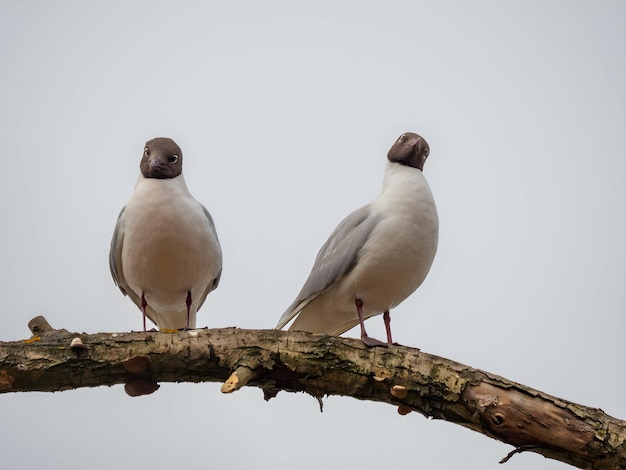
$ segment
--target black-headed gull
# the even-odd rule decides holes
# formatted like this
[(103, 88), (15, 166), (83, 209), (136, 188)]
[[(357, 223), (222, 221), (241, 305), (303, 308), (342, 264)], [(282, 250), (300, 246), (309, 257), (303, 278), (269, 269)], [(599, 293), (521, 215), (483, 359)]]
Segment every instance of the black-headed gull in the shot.
[(360, 323), (361, 338), (365, 344), (372, 346), (386, 344), (367, 336), (364, 324), (365, 319), (382, 313), (386, 329), (388, 345), (392, 343), (389, 311), (403, 301), (421, 285), (429, 271), (437, 249), (438, 239), (438, 217), (435, 203), (429, 186), (422, 172), (424, 164), (429, 154), (429, 145), (420, 135), (407, 132), (399, 137), (388, 152), (388, 160), (381, 193), (374, 201), (352, 213), (339, 224), (319, 252), (310, 274), (298, 296), (281, 317), (276, 328), (282, 328), (294, 319), (289, 330), (339, 335)]
[(218, 286), (222, 269), (222, 254), (213, 220), (206, 208), (192, 197), (187, 188), (182, 172), (182, 150), (171, 138), (156, 138), (146, 142), (140, 165), (141, 173), (130, 200), (120, 212), (111, 242), (109, 261), (111, 271), (115, 284), (143, 311), (143, 327), (146, 331), (146, 316), (161, 329), (195, 328), (197, 311), (202, 305), (207, 295)]

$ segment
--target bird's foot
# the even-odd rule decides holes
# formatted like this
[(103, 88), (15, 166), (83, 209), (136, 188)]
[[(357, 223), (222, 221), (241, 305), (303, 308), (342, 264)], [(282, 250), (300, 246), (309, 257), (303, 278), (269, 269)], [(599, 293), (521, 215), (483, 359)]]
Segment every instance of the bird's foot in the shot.
[(163, 328), (158, 331), (162, 333), (174, 334), (180, 331), (177, 329), (176, 329)]
[(379, 346), (382, 347), (388, 347), (388, 344), (386, 343), (370, 337), (366, 335), (362, 335), (364, 336), (361, 336), (361, 340), (366, 346), (371, 347)]

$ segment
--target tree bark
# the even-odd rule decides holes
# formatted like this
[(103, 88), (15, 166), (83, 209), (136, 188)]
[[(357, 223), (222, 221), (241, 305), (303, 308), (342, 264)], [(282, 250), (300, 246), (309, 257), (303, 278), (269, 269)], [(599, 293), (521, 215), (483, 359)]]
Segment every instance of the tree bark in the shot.
[(55, 391), (124, 383), (127, 394), (135, 396), (157, 391), (159, 382), (224, 382), (222, 392), (231, 392), (247, 384), (263, 389), (266, 400), (274, 397), (279, 391), (306, 392), (320, 399), (325, 395), (342, 395), (359, 399), (383, 402), (396, 406), (402, 415), (414, 411), (429, 417), (451, 421), (516, 447), (502, 462), (519, 452), (531, 451), (577, 467), (598, 470), (626, 469), (626, 422), (609, 416), (600, 410), (568, 402), (498, 376), (405, 346), (367, 347), (359, 340), (297, 332), (271, 330), (205, 329), (180, 332), (148, 332), (81, 334), (53, 329), (39, 316), (29, 324), (35, 336), (26, 340), (0, 343), (0, 393), (27, 391)]

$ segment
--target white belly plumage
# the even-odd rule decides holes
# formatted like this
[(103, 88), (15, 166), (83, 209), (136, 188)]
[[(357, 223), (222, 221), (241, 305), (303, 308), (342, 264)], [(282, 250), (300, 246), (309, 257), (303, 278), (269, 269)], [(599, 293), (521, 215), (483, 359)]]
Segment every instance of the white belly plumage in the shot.
[(221, 253), (217, 239), (200, 204), (189, 195), (180, 190), (169, 181), (148, 179), (141, 181), (125, 209), (124, 238), (122, 250), (123, 274), (130, 289), (139, 297), (143, 295), (149, 307), (148, 315), (162, 328), (181, 328), (187, 325), (187, 294), (191, 292), (190, 327), (195, 327), (195, 319), (198, 306), (206, 294), (207, 287), (218, 277), (221, 270)]

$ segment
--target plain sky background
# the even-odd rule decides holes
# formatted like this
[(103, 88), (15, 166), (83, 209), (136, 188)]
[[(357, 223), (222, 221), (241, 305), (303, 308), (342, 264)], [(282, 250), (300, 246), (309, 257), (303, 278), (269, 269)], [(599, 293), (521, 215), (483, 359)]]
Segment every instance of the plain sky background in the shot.
[[(3, 163), (0, 297), (2, 301), (0, 341), (28, 338), (27, 321), (43, 314), (54, 327), (91, 333), (141, 329), (141, 313), (112, 283), (106, 258), (117, 214), (133, 192), (144, 142), (154, 136), (172, 136), (183, 149), (186, 184), (214, 216), (224, 253), (223, 279), (198, 314), (198, 326), (271, 328), (299, 291), (323, 242), (344, 215), (375, 198), (380, 189), (388, 149), (401, 132), (416, 131), (428, 140), (432, 152), (425, 168), (440, 214), (440, 247), (430, 275), (420, 289), (392, 312), (394, 340), (485, 370), (625, 419), (626, 242), (626, 1), (442, 1), (231, 1), (113, 2), (0, 0), (0, 141)], [(36, 469), (185, 468), (357, 468), (502, 469), (497, 462), (513, 448), (450, 423), (428, 420), (415, 413), (402, 417), (391, 406), (335, 397), (326, 398), (323, 414), (311, 396), (282, 393), (267, 404), (257, 388), (221, 396), (218, 384), (165, 384), (153, 395), (130, 399), (120, 386), (55, 393), (4, 394), (0, 396), (0, 458), (2, 468)], [(528, 452), (514, 457), (505, 467), (510, 470), (571, 468)], [(383, 339), (382, 317), (368, 320), (368, 333)]]

